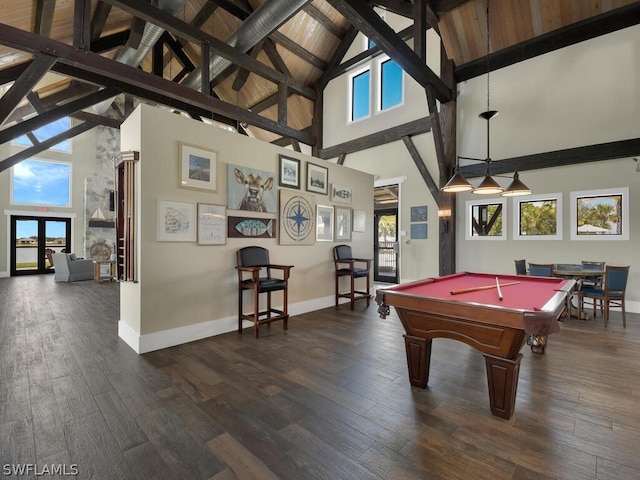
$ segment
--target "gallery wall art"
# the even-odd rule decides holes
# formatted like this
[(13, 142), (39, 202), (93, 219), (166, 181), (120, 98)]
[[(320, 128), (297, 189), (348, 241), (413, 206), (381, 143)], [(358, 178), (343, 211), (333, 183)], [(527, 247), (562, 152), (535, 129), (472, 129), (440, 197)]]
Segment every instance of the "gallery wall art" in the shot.
[(274, 183), (276, 176), (275, 172), (270, 172), (238, 165), (227, 164), (227, 208), (235, 210), (242, 210), (252, 212), (260, 212), (277, 213), (277, 202), (276, 189)]
[(282, 245), (313, 245), (315, 242), (315, 216), (316, 212), (315, 203), (315, 196), (282, 189), (280, 192), (280, 220), (279, 243)]

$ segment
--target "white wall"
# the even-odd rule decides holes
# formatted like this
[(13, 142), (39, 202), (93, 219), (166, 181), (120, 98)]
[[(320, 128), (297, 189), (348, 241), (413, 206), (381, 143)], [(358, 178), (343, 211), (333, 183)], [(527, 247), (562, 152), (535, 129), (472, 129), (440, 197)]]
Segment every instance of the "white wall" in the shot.
[[(640, 26), (635, 26), (532, 59), (491, 73), (491, 108), (501, 112), (491, 122), (491, 156), (493, 160), (640, 137)], [(525, 258), (529, 261), (569, 263), (601, 259), (611, 264), (632, 265), (626, 305), (630, 311), (640, 312), (640, 255), (634, 246), (640, 233), (637, 221), (638, 215), (640, 174), (635, 171), (636, 163), (629, 158), (566, 167), (522, 172), (521, 179), (537, 193), (562, 193), (564, 200), (564, 236), (562, 241), (514, 241), (511, 232), (511, 200), (508, 205), (509, 232), (504, 242), (467, 242), (464, 235), (465, 201), (479, 197), (469, 194), (459, 194), (457, 224), (456, 265), (458, 270), (514, 271), (513, 259)], [(429, 205), (429, 239), (401, 244), (401, 281), (437, 276), (439, 255), (437, 239), (436, 205), (401, 141), (346, 156), (345, 165), (374, 174), (378, 178), (406, 176), (401, 193), (403, 229), (408, 229), (409, 207), (420, 203)], [(569, 232), (570, 192), (629, 186), (631, 228), (629, 241), (571, 242)], [(348, 74), (332, 81), (325, 91), (324, 127), (326, 147), (428, 115), (424, 93), (412, 80), (407, 82), (407, 100), (402, 107), (351, 125), (346, 124)], [(459, 84), (457, 148), (458, 155), (484, 158), (486, 154), (486, 122), (477, 116), (486, 109), (486, 75)], [(413, 139), (432, 177), (437, 180), (439, 176), (431, 132)]]
[[(138, 351), (146, 351), (236, 329), (237, 325), (238, 276), (235, 267), (235, 253), (239, 248), (250, 245), (259, 245), (269, 249), (272, 263), (293, 265), (289, 290), (290, 313), (295, 314), (333, 305), (334, 275), (332, 249), (336, 242), (317, 242), (311, 246), (280, 246), (277, 239), (246, 239), (228, 238), (225, 246), (202, 246), (195, 243), (156, 242), (156, 199), (195, 203), (200, 202), (227, 205), (226, 164), (236, 164), (274, 172), (274, 188), (278, 188), (278, 154), (283, 153), (301, 160), (304, 187), (307, 160), (320, 165), (323, 161), (157, 109), (142, 105), (123, 123), (121, 131), (121, 149), (140, 151), (138, 196), (139, 214), (138, 238), (139, 266), (138, 283), (122, 283), (121, 288), (123, 301), (120, 334)], [(329, 169), (329, 182), (351, 186), (353, 190), (352, 208), (366, 211), (366, 232), (353, 232), (352, 246), (354, 255), (373, 258), (373, 176), (356, 170), (325, 162)], [(178, 188), (178, 163), (179, 141), (216, 151), (218, 164), (218, 186), (216, 194)], [(328, 196), (315, 194), (316, 202), (323, 205), (332, 205)], [(243, 216), (241, 212), (228, 210), (228, 215)], [(280, 305), (279, 293), (273, 296)], [(277, 323), (273, 328), (281, 328)]]
[[(490, 73), (491, 108), (500, 110), (500, 115), (491, 121), (491, 157), (498, 159), (640, 137), (640, 27), (636, 26), (594, 39)], [(640, 225), (637, 221), (640, 204), (640, 174), (631, 158), (623, 158), (572, 166), (522, 172), (519, 178), (537, 194), (561, 193), (563, 201), (563, 240), (537, 241), (513, 240), (512, 226), (513, 200), (507, 202), (507, 241), (464, 241), (465, 201), (482, 199), (477, 194), (458, 194), (457, 241), (457, 270), (515, 272), (513, 260), (522, 258), (535, 263), (578, 263), (582, 260), (598, 260), (613, 265), (631, 265), (627, 296), (627, 310), (640, 312), (640, 254), (637, 247)], [(630, 226), (629, 241), (572, 241), (570, 234), (571, 192), (614, 188), (629, 187)], [(458, 155), (485, 157), (486, 122), (473, 115), (486, 109), (486, 76), (461, 84), (458, 100)]]

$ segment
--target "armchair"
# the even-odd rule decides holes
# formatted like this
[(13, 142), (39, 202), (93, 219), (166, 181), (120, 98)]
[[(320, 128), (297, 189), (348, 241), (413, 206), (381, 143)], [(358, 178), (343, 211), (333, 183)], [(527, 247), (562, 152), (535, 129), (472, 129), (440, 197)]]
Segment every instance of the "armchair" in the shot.
[[(354, 310), (354, 304), (356, 300), (366, 299), (367, 307), (369, 306), (370, 300), (370, 268), (371, 260), (367, 259), (353, 258), (351, 247), (347, 245), (338, 245), (333, 248), (335, 271), (335, 306), (337, 307), (339, 302), (339, 298), (349, 298), (351, 310)], [(340, 277), (349, 277), (350, 281), (350, 289), (348, 292), (340, 293), (339, 283)], [(355, 289), (355, 278), (366, 278), (366, 291), (359, 291)]]
[[(268, 250), (261, 247), (252, 246), (242, 248), (237, 251), (237, 266), (239, 285), (238, 322), (238, 332), (242, 333), (242, 320), (248, 320), (254, 323), (254, 337), (259, 339), (259, 325), (268, 324), (278, 320), (283, 320), (283, 331), (288, 329), (288, 281), (290, 274), (290, 270), (294, 266), (276, 265), (270, 263)], [(253, 313), (247, 314), (243, 313), (243, 292), (246, 290), (253, 292)], [(275, 291), (283, 291), (283, 305), (282, 310), (271, 307), (271, 294)], [(259, 296), (262, 292), (267, 294), (267, 304), (265, 310), (259, 311)], [(280, 271), (282, 278), (272, 277), (272, 270)]]
[(54, 275), (54, 281), (61, 281), (68, 282), (93, 279), (94, 269), (93, 261), (89, 259), (76, 259), (75, 254), (63, 253), (53, 253), (52, 255), (55, 272)]

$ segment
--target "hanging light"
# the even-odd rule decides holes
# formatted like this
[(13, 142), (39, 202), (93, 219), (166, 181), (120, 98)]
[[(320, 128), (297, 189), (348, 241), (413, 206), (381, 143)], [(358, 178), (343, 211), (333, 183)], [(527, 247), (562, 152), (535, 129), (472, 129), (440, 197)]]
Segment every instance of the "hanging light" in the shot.
[(468, 191), (472, 190), (474, 187), (464, 178), (460, 172), (459, 164), (457, 164), (455, 169), (454, 174), (441, 190), (448, 193), (456, 193)]
[(518, 172), (516, 168), (512, 182), (509, 186), (501, 195), (506, 197), (517, 196), (531, 195), (534, 192), (522, 182), (520, 181)]
[(479, 117), (487, 121), (486, 147), (486, 159), (476, 159), (468, 157), (461, 157), (475, 161), (482, 161), (486, 163), (485, 175), (478, 187), (472, 187), (470, 183), (465, 179), (460, 170), (459, 163), (457, 162), (454, 174), (441, 190), (444, 192), (454, 193), (472, 190), (472, 194), (493, 195), (500, 194), (504, 196), (514, 196), (531, 194), (532, 190), (527, 187), (519, 180), (519, 176), (515, 168), (513, 181), (506, 191), (492, 176), (490, 166), (492, 162), (490, 154), (490, 120), (500, 113), (496, 110), (490, 110), (490, 80), (489, 82), (490, 70), (489, 60), (490, 52), (490, 27), (489, 0), (487, 0), (486, 9), (486, 57), (487, 79), (487, 110), (479, 114)]

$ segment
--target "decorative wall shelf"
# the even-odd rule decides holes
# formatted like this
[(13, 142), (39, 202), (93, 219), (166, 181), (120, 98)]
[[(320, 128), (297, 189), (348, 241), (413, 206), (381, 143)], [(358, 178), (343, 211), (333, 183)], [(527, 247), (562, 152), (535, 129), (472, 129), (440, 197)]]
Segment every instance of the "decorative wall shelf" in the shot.
[(115, 228), (115, 221), (95, 220), (89, 220), (88, 225), (89, 227), (108, 228)]

